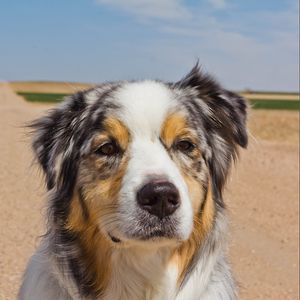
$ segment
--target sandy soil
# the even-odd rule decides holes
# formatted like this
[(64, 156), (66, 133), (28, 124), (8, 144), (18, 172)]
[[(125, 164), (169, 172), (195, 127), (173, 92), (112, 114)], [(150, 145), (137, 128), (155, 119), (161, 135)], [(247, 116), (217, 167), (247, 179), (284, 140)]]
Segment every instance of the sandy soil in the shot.
[[(226, 192), (227, 203), (230, 220), (230, 255), (233, 268), (240, 286), (241, 299), (298, 299), (298, 238), (299, 234), (298, 219), (298, 198), (299, 192), (298, 177), (299, 158), (298, 154), (299, 116), (297, 112), (274, 112), (256, 111), (251, 114), (250, 128), (252, 136), (248, 150), (241, 153), (241, 160), (233, 171)], [(49, 106), (27, 103), (13, 93), (8, 84), (0, 84), (0, 170), (0, 226), (1, 230), (0, 259), (0, 299), (14, 299), (27, 261), (38, 243), (38, 236), (44, 232), (43, 219), (45, 212), (44, 190), (39, 172), (31, 165), (32, 157), (29, 144), (29, 138), (22, 127), (25, 123), (42, 114)]]
[(273, 93), (258, 93), (260, 92), (254, 93), (243, 93), (242, 91), (241, 96), (242, 94), (245, 98), (255, 100), (255, 99), (272, 100), (288, 100), (299, 101), (299, 94), (295, 94)]
[(42, 82), (36, 81), (16, 81), (14, 82), (10, 82), (10, 85), (12, 89), (16, 92), (23, 92), (46, 93), (73, 93), (77, 91), (90, 88), (92, 84), (85, 83), (67, 82), (56, 82), (48, 81), (50, 82), (44, 81), (46, 82), (40, 81)]

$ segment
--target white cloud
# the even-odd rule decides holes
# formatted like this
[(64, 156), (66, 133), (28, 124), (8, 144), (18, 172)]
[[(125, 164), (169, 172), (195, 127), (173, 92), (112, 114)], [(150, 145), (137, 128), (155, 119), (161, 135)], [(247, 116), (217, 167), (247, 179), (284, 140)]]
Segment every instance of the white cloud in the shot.
[(208, 0), (209, 3), (216, 9), (224, 9), (226, 6), (226, 1), (224, 0)]
[(132, 14), (140, 19), (143, 18), (153, 18), (169, 20), (185, 19), (190, 17), (190, 13), (187, 8), (183, 5), (181, 0), (96, 0), (98, 4), (106, 5), (106, 6), (123, 10)]
[[(190, 11), (184, 6), (183, 1), (167, 0), (163, 1), (155, 0), (96, 0), (100, 3), (124, 10), (138, 17), (138, 21), (149, 21), (147, 25), (152, 26), (163, 34), (150, 42), (140, 45), (139, 52), (144, 59), (143, 66), (137, 73), (144, 74), (144, 69), (152, 70), (148, 75), (159, 73), (153, 77), (162, 77), (166, 79), (175, 79), (180, 72), (193, 64), (197, 58), (229, 88), (241, 89), (246, 88), (269, 90), (297, 90), (299, 77), (298, 66), (299, 62), (297, 12), (293, 6), (280, 11), (258, 11), (254, 14), (243, 11), (239, 11), (240, 18), (225, 19), (217, 18), (210, 9), (199, 6)], [(214, 9), (223, 9), (228, 6), (228, 2), (224, 0), (206, 0), (207, 4), (213, 5)], [(160, 22), (155, 22), (152, 18), (158, 18)]]

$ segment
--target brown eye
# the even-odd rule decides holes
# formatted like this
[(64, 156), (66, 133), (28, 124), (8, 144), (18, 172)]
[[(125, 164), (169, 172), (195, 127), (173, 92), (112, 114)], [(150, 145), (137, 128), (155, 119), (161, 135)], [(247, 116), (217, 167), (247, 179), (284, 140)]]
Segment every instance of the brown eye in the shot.
[(95, 152), (98, 155), (102, 155), (109, 156), (116, 155), (119, 151), (119, 149), (117, 145), (113, 142), (107, 142), (100, 146)]
[(176, 145), (176, 149), (182, 152), (191, 152), (195, 147), (195, 145), (191, 142), (187, 140), (180, 140), (182, 141), (178, 141)]

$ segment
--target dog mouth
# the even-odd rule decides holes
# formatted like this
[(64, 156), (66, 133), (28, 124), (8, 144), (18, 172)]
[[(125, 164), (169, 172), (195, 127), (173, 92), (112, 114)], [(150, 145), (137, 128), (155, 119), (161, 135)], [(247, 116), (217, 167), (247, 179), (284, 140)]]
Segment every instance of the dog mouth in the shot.
[(125, 243), (132, 241), (140, 242), (147, 241), (155, 241), (155, 242), (171, 240), (181, 240), (180, 229), (180, 222), (176, 217), (172, 216), (168, 216), (161, 219), (157, 217), (143, 212), (136, 219), (132, 219), (132, 222), (124, 222), (120, 227), (120, 223), (114, 230), (107, 230), (106, 233), (109, 238), (113, 244), (120, 244)]
[[(135, 236), (135, 239), (142, 241), (152, 240), (156, 240), (160, 238), (171, 238), (174, 236), (160, 230), (156, 230), (154, 231), (145, 235), (141, 235)], [(122, 240), (119, 238), (109, 233), (108, 234), (108, 235), (110, 239), (114, 244), (118, 244), (122, 243)]]
[(109, 239), (115, 244), (120, 244), (127, 241), (131, 240), (140, 241), (151, 241), (168, 240), (177, 239), (177, 232), (175, 224), (169, 224), (167, 221), (165, 225), (163, 221), (161, 223), (154, 226), (149, 226), (149, 224), (135, 227), (134, 230), (128, 230), (120, 236), (124, 236), (124, 238), (120, 237), (117, 233), (107, 232)]
[(163, 219), (160, 219), (156, 217), (149, 217), (147, 218), (143, 218), (138, 221), (132, 229), (129, 225), (126, 231), (126, 235), (133, 239), (143, 241), (151, 240), (168, 239), (172, 239), (177, 238), (178, 233), (178, 222), (172, 217), (167, 217)]

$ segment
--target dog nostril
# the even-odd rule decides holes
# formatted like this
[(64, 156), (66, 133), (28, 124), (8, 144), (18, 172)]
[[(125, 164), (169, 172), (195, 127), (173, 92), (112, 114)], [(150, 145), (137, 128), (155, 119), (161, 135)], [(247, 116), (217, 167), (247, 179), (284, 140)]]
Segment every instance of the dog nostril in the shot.
[(179, 194), (177, 189), (174, 184), (166, 181), (154, 181), (145, 185), (138, 191), (137, 196), (137, 201), (141, 208), (149, 212), (150, 214), (158, 216), (160, 218), (173, 214), (180, 204)]
[(178, 203), (178, 201), (177, 197), (170, 196), (168, 200), (170, 203), (170, 204), (175, 205), (179, 204)]

